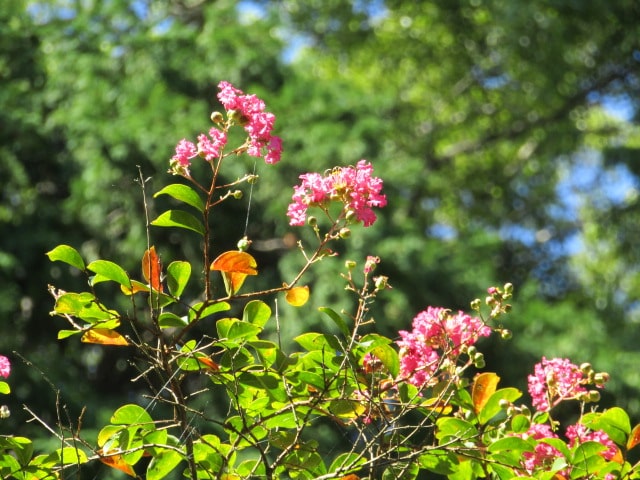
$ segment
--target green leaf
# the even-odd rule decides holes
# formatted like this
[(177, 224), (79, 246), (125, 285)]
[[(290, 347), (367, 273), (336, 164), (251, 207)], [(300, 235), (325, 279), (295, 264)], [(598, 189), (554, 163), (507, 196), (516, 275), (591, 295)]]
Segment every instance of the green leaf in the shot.
[(619, 445), (624, 446), (631, 431), (631, 424), (628, 414), (622, 409), (618, 407), (613, 407), (601, 413), (591, 413), (584, 416), (581, 422), (592, 430), (602, 430), (608, 434), (612, 441)]
[(117, 409), (111, 417), (110, 422), (115, 425), (150, 425), (152, 430), (154, 429), (153, 420), (146, 410), (139, 406), (134, 404), (128, 404)]
[(336, 312), (332, 309), (328, 307), (321, 307), (317, 310), (327, 315), (338, 327), (343, 334), (347, 337), (350, 335), (350, 331), (342, 317)]
[(510, 387), (501, 389), (495, 392), (489, 399), (478, 415), (478, 421), (483, 425), (504, 409), (500, 405), (501, 400), (505, 400), (509, 402), (513, 402), (522, 396), (522, 392), (515, 388)]
[(465, 420), (453, 417), (440, 417), (436, 423), (438, 428), (435, 436), (439, 439), (441, 444), (445, 444), (451, 441), (476, 438), (478, 436), (478, 432), (475, 426), (469, 422)]
[(179, 298), (184, 290), (191, 275), (191, 263), (184, 261), (173, 261), (167, 268), (167, 285), (172, 295)]
[(125, 270), (122, 267), (115, 263), (107, 260), (95, 260), (88, 265), (87, 269), (97, 274), (101, 278), (94, 278), (93, 283), (98, 283), (101, 281), (108, 280), (113, 281), (127, 288), (131, 289), (131, 281)]
[(200, 320), (205, 318), (216, 313), (224, 311), (228, 311), (231, 307), (229, 303), (225, 302), (219, 302), (208, 304), (206, 307), (203, 302), (195, 304), (191, 307), (188, 313), (189, 324), (190, 323), (196, 320)]
[(222, 340), (236, 340), (254, 337), (262, 331), (262, 328), (256, 325), (233, 318), (224, 318), (216, 321), (216, 326), (219, 338)]
[(345, 453), (338, 455), (332, 463), (329, 468), (329, 472), (338, 473), (344, 475), (352, 471), (356, 471), (360, 466), (366, 463), (366, 459), (362, 455), (355, 453)]
[(447, 452), (443, 450), (434, 450), (422, 455), (418, 459), (418, 463), (420, 467), (441, 475), (447, 475), (454, 472), (453, 466), (458, 464), (459, 462), (456, 456), (451, 452)]
[(399, 368), (400, 364), (398, 355), (396, 351), (389, 345), (380, 345), (373, 348), (369, 353), (380, 360), (387, 369), (392, 376), (396, 377), (399, 373)]
[(507, 451), (526, 452), (534, 451), (534, 447), (527, 441), (519, 437), (512, 436), (514, 437), (507, 437), (501, 438), (492, 443), (488, 447), (488, 451), (493, 453), (498, 452)]
[(70, 265), (80, 270), (85, 270), (85, 264), (81, 256), (77, 250), (70, 246), (66, 245), (58, 245), (52, 250), (46, 253), (50, 260), (51, 261), (61, 261)]
[(160, 328), (180, 328), (184, 327), (189, 324), (186, 319), (179, 316), (173, 313), (169, 312), (164, 312), (158, 316), (158, 324)]
[(199, 194), (192, 188), (183, 184), (170, 184), (154, 194), (154, 199), (161, 195), (165, 194), (196, 208), (199, 212), (204, 212), (205, 208), (205, 204)]
[(295, 337), (294, 340), (302, 347), (309, 351), (323, 350), (336, 351), (342, 351), (343, 349), (339, 341), (334, 335), (322, 334), (314, 332), (309, 332)]
[(62, 340), (67, 338), (73, 335), (81, 333), (84, 333), (83, 330), (59, 330), (57, 336), (57, 340)]
[(31, 460), (34, 450), (32, 441), (26, 437), (22, 437), (0, 436), (0, 450), (11, 450), (15, 455), (20, 465), (27, 465)]
[(175, 227), (182, 228), (193, 231), (202, 235), (204, 235), (204, 226), (198, 219), (191, 214), (180, 210), (170, 210), (163, 213), (150, 223), (151, 225), (163, 227)]
[(243, 313), (243, 321), (250, 323), (259, 327), (264, 327), (271, 315), (271, 308), (265, 303), (259, 300), (253, 300), (246, 304)]
[(163, 450), (159, 453), (154, 455), (147, 469), (146, 480), (160, 480), (167, 476), (183, 459), (182, 455), (173, 450)]
[(46, 463), (51, 462), (60, 465), (69, 465), (86, 463), (89, 460), (85, 452), (77, 448), (73, 447), (64, 447), (64, 448), (55, 450), (55, 451), (50, 453), (47, 457)]

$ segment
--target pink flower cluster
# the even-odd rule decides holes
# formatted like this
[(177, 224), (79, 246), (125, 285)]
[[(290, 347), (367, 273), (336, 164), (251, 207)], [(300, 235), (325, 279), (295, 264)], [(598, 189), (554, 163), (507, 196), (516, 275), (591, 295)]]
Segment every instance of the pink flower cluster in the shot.
[[(595, 441), (607, 447), (601, 454), (604, 459), (609, 460), (613, 459), (617, 452), (617, 447), (605, 432), (601, 430), (595, 431), (589, 430), (584, 424), (576, 424), (567, 427), (565, 434), (569, 442), (569, 447), (573, 448), (587, 441)], [(523, 452), (523, 465), (526, 473), (530, 475), (537, 471), (547, 471), (556, 459), (562, 456), (561, 452), (552, 446), (543, 442), (538, 442), (535, 447), (534, 452)], [(551, 429), (548, 424), (532, 424), (527, 432), (518, 436), (524, 439), (532, 438), (538, 440), (549, 438), (560, 438)], [(561, 474), (568, 477), (571, 472), (564, 470)], [(606, 476), (606, 480), (613, 480), (614, 476)]]
[(6, 356), (0, 355), (0, 377), (7, 378), (9, 377), (11, 369), (10, 361), (9, 360)]
[(412, 324), (413, 328), (412, 332), (403, 331), (399, 332), (401, 339), (396, 342), (400, 348), (400, 375), (415, 386), (422, 387), (430, 384), (440, 365), (442, 356), (455, 357), (462, 351), (462, 347), (469, 347), (475, 344), (480, 337), (485, 337), (491, 335), (491, 329), (479, 318), (470, 316), (461, 311), (454, 315), (450, 310), (438, 307), (429, 307), (414, 318)]
[(544, 356), (540, 363), (536, 364), (534, 368), (534, 374), (528, 376), (528, 390), (532, 398), (532, 404), (539, 411), (548, 411), (563, 400), (575, 399), (582, 394), (586, 394), (588, 390), (584, 387), (585, 379), (584, 373), (579, 368), (567, 359), (554, 358), (548, 361)]
[[(271, 113), (264, 111), (265, 107), (264, 102), (254, 95), (246, 95), (228, 82), (223, 81), (218, 84), (219, 91), (218, 98), (227, 111), (228, 116), (238, 124), (243, 126), (249, 137), (247, 152), (250, 156), (263, 157), (267, 164), (275, 164), (281, 159), (282, 143), (280, 138), (271, 134), (276, 117)], [(192, 159), (199, 155), (209, 162), (219, 157), (227, 141), (227, 131), (212, 126), (207, 135), (203, 133), (199, 135), (197, 145), (186, 139), (182, 139), (175, 148), (175, 153), (170, 162), (173, 173), (188, 174)]]
[(383, 207), (387, 204), (386, 196), (380, 193), (384, 185), (380, 178), (372, 176), (373, 168), (371, 164), (365, 160), (360, 160), (355, 167), (336, 167), (324, 176), (317, 173), (308, 173), (300, 176), (301, 184), (294, 187), (293, 202), (289, 205), (287, 214), (290, 218), (290, 225), (301, 226), (305, 223), (308, 208), (315, 206), (327, 208), (330, 201), (338, 201), (344, 204), (345, 213), (353, 212), (357, 221), (361, 221), (365, 227), (372, 225), (377, 217), (371, 207)]
[(282, 143), (280, 138), (271, 134), (276, 117), (271, 113), (264, 111), (265, 103), (255, 95), (247, 95), (228, 82), (223, 81), (218, 84), (219, 91), (218, 99), (228, 112), (233, 111), (240, 115), (240, 122), (249, 136), (250, 141), (247, 153), (252, 156), (263, 157), (263, 149), (265, 150), (264, 159), (267, 164), (275, 164), (281, 159)]

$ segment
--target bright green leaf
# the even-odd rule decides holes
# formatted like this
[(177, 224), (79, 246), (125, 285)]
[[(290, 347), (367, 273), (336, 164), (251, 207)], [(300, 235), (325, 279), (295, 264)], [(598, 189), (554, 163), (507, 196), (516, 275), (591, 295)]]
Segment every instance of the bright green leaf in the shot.
[(3, 381), (0, 381), (0, 394), (9, 394), (10, 392), (10, 388), (9, 384)]
[(254, 300), (247, 303), (244, 309), (242, 321), (244, 321), (263, 328), (271, 316), (271, 309), (265, 302), (258, 300)]
[(152, 459), (147, 469), (146, 480), (160, 480), (167, 476), (183, 459), (182, 455), (175, 451), (166, 449), (168, 450), (163, 450), (157, 454), (154, 454)]
[(217, 302), (206, 305), (206, 307), (204, 303), (199, 303), (192, 306), (189, 310), (188, 315), (189, 323), (190, 323), (196, 320), (200, 320), (205, 318), (216, 313), (227, 311), (231, 308), (230, 304), (226, 302)]
[(343, 334), (347, 337), (350, 335), (350, 331), (342, 317), (336, 312), (332, 309), (328, 307), (321, 307), (317, 310), (327, 315), (338, 327)]
[(179, 298), (184, 290), (191, 275), (191, 265), (189, 262), (181, 261), (173, 261), (167, 268), (167, 285), (172, 295)]
[(188, 324), (186, 319), (179, 316), (173, 313), (169, 312), (164, 312), (159, 315), (158, 320), (158, 324), (160, 328), (180, 328), (184, 327)]
[(513, 402), (522, 396), (522, 392), (515, 388), (510, 387), (498, 390), (490, 397), (478, 415), (478, 421), (483, 425), (504, 409), (500, 406), (500, 401), (505, 400), (509, 402)]
[(177, 227), (193, 231), (202, 235), (204, 235), (204, 226), (198, 219), (191, 214), (180, 210), (169, 210), (159, 215), (156, 219), (151, 222), (151, 225), (162, 227)]
[(159, 196), (165, 194), (196, 208), (199, 212), (204, 212), (205, 205), (199, 194), (192, 188), (183, 184), (170, 184), (154, 194), (154, 198)]
[(85, 270), (85, 264), (81, 256), (77, 250), (70, 246), (66, 245), (58, 245), (52, 250), (46, 253), (50, 260), (51, 261), (61, 261), (70, 265), (80, 270)]
[(117, 409), (111, 417), (110, 422), (115, 425), (143, 425), (150, 426), (153, 430), (153, 420), (147, 412), (146, 410), (139, 406), (134, 404), (128, 404)]
[(98, 281), (103, 281), (105, 279), (113, 281), (127, 288), (131, 289), (131, 282), (125, 270), (116, 263), (106, 260), (95, 260), (88, 265), (87, 269), (95, 273), (101, 277), (99, 280), (94, 280), (94, 283), (98, 283)]
[(224, 318), (216, 321), (216, 326), (219, 338), (222, 340), (233, 340), (244, 339), (254, 337), (262, 331), (262, 328), (256, 325), (233, 318)]

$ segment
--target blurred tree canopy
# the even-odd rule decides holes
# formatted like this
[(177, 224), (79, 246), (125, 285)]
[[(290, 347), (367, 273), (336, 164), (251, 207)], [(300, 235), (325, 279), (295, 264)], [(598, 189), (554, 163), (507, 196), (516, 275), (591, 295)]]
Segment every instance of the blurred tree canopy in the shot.
[[(361, 260), (369, 254), (382, 256), (381, 270), (394, 286), (373, 310), (378, 326), (386, 335), (408, 327), (413, 316), (429, 304), (463, 309), (489, 285), (513, 281), (517, 295), (509, 325), (515, 339), (492, 346), (491, 363), (510, 373), (503, 381), (523, 388), (532, 363), (541, 356), (566, 356), (611, 372), (610, 394), (640, 419), (640, 289), (640, 252), (634, 244), (640, 230), (639, 164), (640, 6), (635, 0), (577, 2), (572, 0), (286, 1), (251, 2), (176, 0), (45, 1), (7, 0), (0, 5), (0, 219), (0, 288), (1, 354), (16, 351), (43, 369), (74, 409), (87, 404), (93, 417), (109, 407), (110, 396), (137, 388), (125, 382), (126, 352), (97, 349), (71, 341), (58, 342), (46, 283), (65, 275), (71, 291), (74, 279), (47, 261), (44, 253), (60, 242), (76, 246), (89, 258), (116, 258), (136, 270), (146, 246), (142, 180), (146, 181), (147, 196), (168, 181), (165, 172), (176, 141), (203, 131), (215, 102), (216, 84), (224, 79), (261, 96), (277, 117), (277, 131), (284, 138), (285, 154), (278, 167), (255, 166), (261, 177), (249, 211), (249, 233), (268, 282), (284, 280), (300, 258), (290, 238), (304, 234), (288, 226), (284, 214), (299, 173), (369, 159), (384, 182), (389, 203), (375, 227), (357, 232), (344, 246), (340, 256)], [(313, 307), (341, 301), (342, 285), (321, 280), (337, 274), (335, 267), (322, 264), (311, 280), (314, 300), (298, 318), (283, 311), (283, 335), (311, 328), (320, 320)], [(54, 397), (43, 393), (41, 374), (15, 360), (14, 404), (28, 403), (46, 412)], [(234, 245), (244, 232), (247, 210), (244, 200), (220, 215), (222, 249)], [(192, 240), (153, 229), (153, 241), (167, 258), (195, 255)], [(254, 169), (250, 159), (229, 170), (230, 177)], [(25, 417), (17, 411), (5, 425), (17, 425)]]

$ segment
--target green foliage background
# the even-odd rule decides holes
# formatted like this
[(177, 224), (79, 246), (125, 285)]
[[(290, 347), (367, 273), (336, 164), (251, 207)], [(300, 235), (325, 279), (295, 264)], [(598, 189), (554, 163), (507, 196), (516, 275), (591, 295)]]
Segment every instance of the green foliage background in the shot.
[[(76, 246), (89, 259), (114, 259), (136, 272), (147, 241), (138, 165), (151, 193), (166, 183), (168, 162), (177, 141), (204, 131), (215, 103), (216, 83), (225, 79), (265, 99), (284, 141), (285, 155), (278, 167), (255, 166), (262, 179), (253, 192), (248, 230), (262, 273), (256, 281), (278, 286), (301, 262), (294, 240), (302, 232), (287, 225), (285, 210), (299, 174), (369, 159), (384, 182), (389, 204), (374, 227), (356, 232), (335, 264), (322, 263), (309, 279), (313, 302), (295, 313), (280, 304), (282, 338), (319, 327), (318, 306), (350, 307), (336, 277), (344, 259), (380, 255), (380, 270), (394, 286), (375, 307), (376, 328), (386, 335), (408, 328), (414, 315), (429, 304), (463, 309), (489, 285), (511, 281), (516, 285), (511, 343), (483, 344), (492, 370), (505, 373), (503, 383), (525, 388), (526, 375), (541, 356), (566, 356), (612, 374), (605, 402), (616, 402), (640, 420), (639, 321), (640, 254), (635, 242), (640, 229), (638, 108), (640, 83), (640, 6), (633, 0), (577, 2), (565, 0), (308, 1), (89, 1), (85, 2), (6, 0), (0, 6), (0, 323), (0, 352), (13, 358), (11, 418), (0, 423), (0, 433), (45, 433), (23, 423), (27, 416), (19, 406), (26, 403), (52, 423), (54, 395), (41, 373), (59, 388), (72, 418), (86, 405), (85, 427), (91, 428), (126, 397), (145, 402), (129, 379), (126, 351), (55, 341), (56, 331), (64, 326), (48, 315), (52, 305), (47, 283), (75, 285), (69, 272), (48, 262), (44, 253), (61, 242)], [(246, 198), (220, 214), (219, 251), (233, 247), (245, 230)], [(182, 234), (152, 230), (153, 240), (164, 259), (194, 258), (197, 246)], [(250, 159), (226, 171), (231, 179), (255, 168)], [(152, 216), (165, 206), (149, 202)], [(625, 106), (624, 118), (611, 105)], [(14, 351), (38, 367), (25, 365)]]

